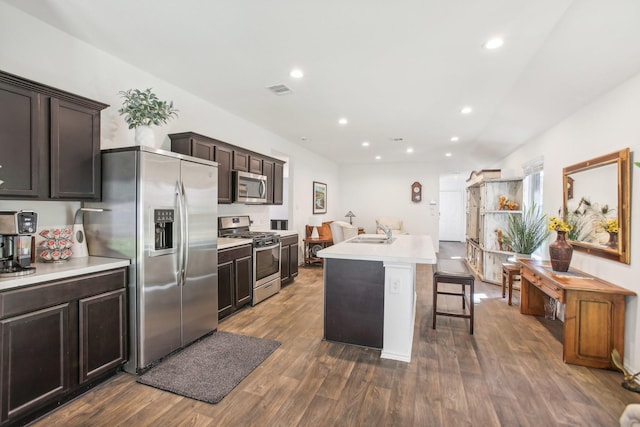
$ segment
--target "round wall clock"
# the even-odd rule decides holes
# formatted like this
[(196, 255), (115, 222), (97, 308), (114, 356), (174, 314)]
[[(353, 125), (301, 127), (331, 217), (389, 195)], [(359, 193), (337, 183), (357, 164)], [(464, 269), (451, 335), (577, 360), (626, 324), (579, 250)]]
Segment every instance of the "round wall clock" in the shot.
[(418, 182), (414, 182), (411, 187), (411, 200), (416, 203), (422, 201), (422, 185)]

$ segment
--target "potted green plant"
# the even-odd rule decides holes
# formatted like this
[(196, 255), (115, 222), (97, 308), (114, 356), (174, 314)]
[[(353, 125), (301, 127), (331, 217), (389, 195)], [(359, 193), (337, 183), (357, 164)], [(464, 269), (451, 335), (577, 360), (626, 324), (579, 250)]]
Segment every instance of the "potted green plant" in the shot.
[(519, 254), (530, 255), (549, 237), (549, 231), (545, 219), (546, 217), (536, 205), (532, 205), (520, 214), (509, 214), (507, 221), (507, 225), (503, 233), (503, 243), (510, 247), (512, 251)]
[(164, 101), (159, 99), (156, 94), (152, 92), (152, 88), (147, 88), (146, 90), (132, 89), (125, 91), (120, 91), (119, 94), (123, 99), (122, 107), (118, 111), (124, 117), (129, 129), (136, 129), (136, 144), (143, 145), (149, 142), (149, 138), (153, 139), (153, 132), (149, 126), (166, 124), (170, 118), (177, 117), (178, 110), (174, 108), (173, 101)]

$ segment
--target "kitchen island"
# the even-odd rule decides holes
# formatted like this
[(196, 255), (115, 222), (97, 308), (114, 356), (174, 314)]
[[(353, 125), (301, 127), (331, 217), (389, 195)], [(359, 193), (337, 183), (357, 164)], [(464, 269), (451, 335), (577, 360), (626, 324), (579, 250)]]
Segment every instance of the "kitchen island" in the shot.
[(324, 258), (324, 340), (333, 341), (381, 349), (381, 358), (410, 362), (415, 318), (416, 296), (416, 264), (436, 264), (436, 256), (431, 237), (423, 235), (401, 235), (393, 237), (390, 243), (374, 242), (385, 236), (364, 234), (329, 247), (318, 252), (318, 256)]

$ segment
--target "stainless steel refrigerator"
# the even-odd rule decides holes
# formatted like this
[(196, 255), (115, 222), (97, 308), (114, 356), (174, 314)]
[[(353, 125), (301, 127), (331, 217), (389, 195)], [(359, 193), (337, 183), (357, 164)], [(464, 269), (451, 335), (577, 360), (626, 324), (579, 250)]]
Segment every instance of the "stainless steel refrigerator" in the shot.
[(128, 288), (129, 314), (129, 360), (125, 367), (128, 372), (136, 373), (170, 353), (217, 329), (218, 296), (217, 249), (217, 163), (147, 147), (136, 146), (102, 151), (102, 203), (85, 203), (85, 207), (107, 208), (106, 212), (87, 212), (83, 218), (90, 255), (131, 259)]

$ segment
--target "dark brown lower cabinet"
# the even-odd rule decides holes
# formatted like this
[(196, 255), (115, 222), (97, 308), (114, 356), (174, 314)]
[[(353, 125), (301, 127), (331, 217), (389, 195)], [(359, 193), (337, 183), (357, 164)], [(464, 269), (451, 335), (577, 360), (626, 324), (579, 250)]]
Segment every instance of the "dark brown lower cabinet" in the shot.
[(293, 280), (298, 274), (298, 260), (299, 262), (298, 253), (299, 249), (298, 236), (296, 233), (296, 235), (283, 237), (281, 239), (281, 283), (287, 283)]
[(68, 320), (69, 316), (69, 304), (67, 303), (6, 319), (1, 322), (2, 332), (2, 420), (16, 418), (32, 409), (60, 396), (69, 390), (69, 377), (70, 365)]
[(0, 425), (11, 425), (33, 419), (95, 384), (120, 368), (127, 358), (126, 337), (126, 269), (122, 268), (5, 291), (0, 293), (0, 389)]
[(221, 319), (240, 309), (245, 305), (251, 303), (252, 297), (253, 276), (252, 261), (252, 250), (251, 245), (245, 245), (243, 246), (220, 250), (218, 254), (218, 317)]
[(80, 383), (86, 382), (114, 368), (119, 367), (126, 358), (126, 339), (125, 323), (126, 301), (124, 288), (114, 291), (79, 300), (79, 363)]

